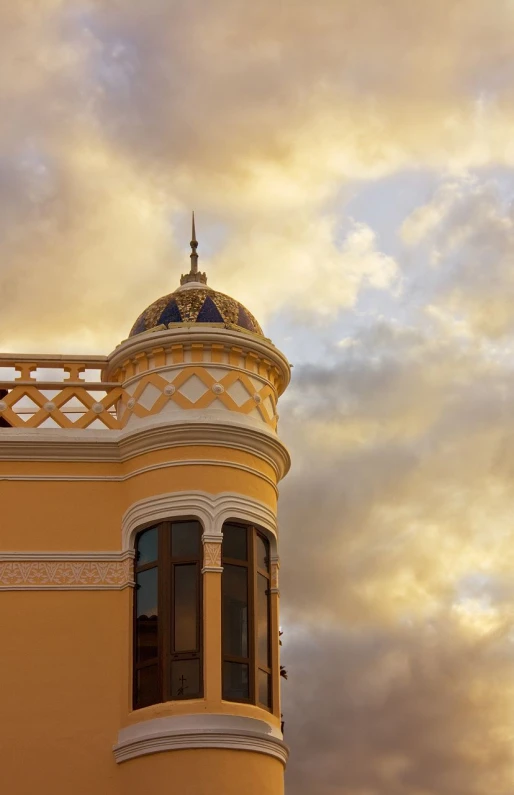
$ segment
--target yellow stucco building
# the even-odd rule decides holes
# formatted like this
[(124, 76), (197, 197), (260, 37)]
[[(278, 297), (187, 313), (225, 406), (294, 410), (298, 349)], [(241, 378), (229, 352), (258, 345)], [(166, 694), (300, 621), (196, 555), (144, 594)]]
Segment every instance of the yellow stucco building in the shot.
[(287, 752), (281, 731), (278, 610), (277, 484), (287, 471), (290, 457), (277, 435), (277, 400), (288, 384), (291, 370), (284, 356), (265, 338), (255, 318), (237, 301), (210, 288), (198, 267), (194, 231), (190, 269), (175, 292), (156, 301), (138, 318), (128, 338), (108, 356), (8, 355), (0, 356), (0, 620), (2, 641), (0, 719), (1, 792), (9, 795), (139, 795), (143, 792), (189, 795), (281, 795)]

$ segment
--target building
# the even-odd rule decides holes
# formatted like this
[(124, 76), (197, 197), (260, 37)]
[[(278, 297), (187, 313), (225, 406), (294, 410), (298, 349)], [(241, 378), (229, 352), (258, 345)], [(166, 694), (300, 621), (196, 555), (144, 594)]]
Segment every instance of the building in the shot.
[(277, 484), (289, 468), (289, 455), (277, 435), (277, 400), (288, 384), (291, 370), (284, 356), (265, 338), (255, 318), (237, 301), (211, 289), (199, 271), (193, 222), (191, 269), (175, 292), (154, 302), (137, 320), (129, 336), (109, 356), (9, 355), (0, 356), (0, 525), (1, 675), (0, 724), (1, 791), (7, 795), (138, 795), (142, 792), (184, 795), (281, 795), (287, 752), (281, 733), (278, 607)]

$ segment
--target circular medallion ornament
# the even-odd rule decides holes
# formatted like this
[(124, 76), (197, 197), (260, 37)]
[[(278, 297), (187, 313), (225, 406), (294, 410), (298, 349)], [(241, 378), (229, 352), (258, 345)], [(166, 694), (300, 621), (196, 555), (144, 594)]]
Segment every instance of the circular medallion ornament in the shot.
[(224, 386), (223, 385), (219, 383), (215, 383), (212, 387), (212, 392), (216, 394), (222, 394), (225, 390)]
[(174, 385), (170, 384), (169, 384), (165, 386), (163, 390), (163, 394), (167, 396), (171, 396), (175, 393), (176, 389)]
[(93, 403), (92, 409), (94, 413), (99, 414), (103, 412), (104, 411), (104, 407), (102, 403)]
[(7, 409), (7, 405), (4, 401), (0, 401), (0, 412), (2, 412), (6, 410)]
[(48, 401), (50, 402), (45, 403), (43, 407), (46, 411), (50, 413), (56, 409), (56, 405), (54, 402)]
[(127, 402), (127, 409), (131, 410), (132, 409), (133, 409), (136, 403), (136, 401), (132, 396)]
[(260, 395), (256, 393), (253, 396), (254, 401), (258, 404), (261, 403), (262, 399)]

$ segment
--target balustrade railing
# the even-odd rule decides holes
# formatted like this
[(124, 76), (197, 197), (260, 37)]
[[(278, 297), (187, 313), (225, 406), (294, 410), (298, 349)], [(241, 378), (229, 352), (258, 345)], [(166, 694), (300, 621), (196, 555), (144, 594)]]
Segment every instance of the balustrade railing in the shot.
[(91, 428), (116, 429), (121, 427), (116, 412), (116, 403), (125, 392), (119, 383), (102, 380), (107, 358), (100, 356), (79, 356), (2, 354), (0, 358), (0, 427), (49, 428), (67, 428), (84, 429)]

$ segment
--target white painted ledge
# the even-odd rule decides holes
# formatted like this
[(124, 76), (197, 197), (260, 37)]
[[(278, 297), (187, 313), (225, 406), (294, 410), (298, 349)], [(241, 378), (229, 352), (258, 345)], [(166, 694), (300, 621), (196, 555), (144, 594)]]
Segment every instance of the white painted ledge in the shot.
[(276, 758), (285, 766), (289, 753), (280, 731), (263, 720), (239, 716), (201, 713), (192, 715), (164, 717), (138, 723), (120, 730), (117, 743), (113, 748), (116, 763), (120, 763), (137, 757), (159, 752), (190, 749), (211, 748), (248, 751), (265, 754)]

